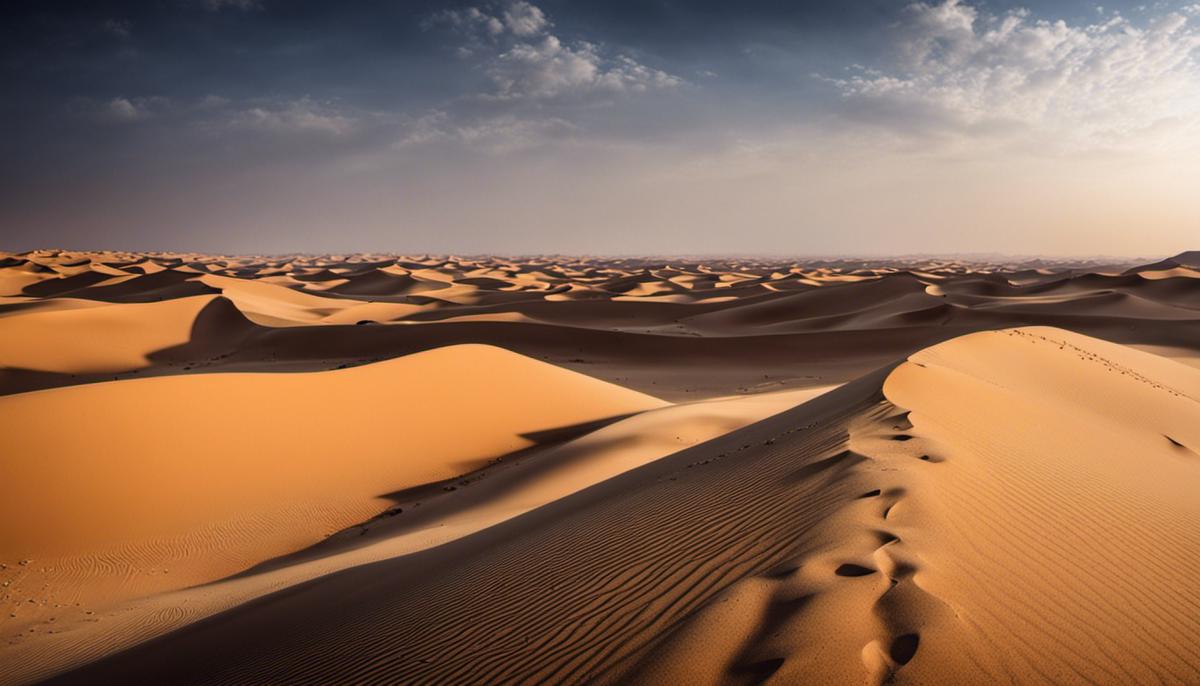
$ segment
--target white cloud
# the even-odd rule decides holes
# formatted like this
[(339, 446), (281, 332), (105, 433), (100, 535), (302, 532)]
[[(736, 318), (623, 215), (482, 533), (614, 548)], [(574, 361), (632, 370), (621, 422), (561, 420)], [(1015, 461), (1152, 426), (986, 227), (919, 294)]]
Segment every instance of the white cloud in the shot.
[(119, 96), (103, 102), (99, 102), (86, 100), (82, 101), (82, 111), (88, 115), (103, 121), (113, 123), (130, 123), (145, 120), (167, 111), (172, 107), (172, 103), (169, 99), (162, 97), (129, 97)]
[(105, 109), (106, 114), (112, 119), (118, 121), (134, 121), (142, 118), (146, 115), (130, 100), (122, 97), (120, 98), (115, 98), (108, 103)]
[(446, 10), (433, 15), (423, 22), (423, 27), (427, 29), (441, 23), (447, 24), (467, 34), (472, 34), (479, 31), (491, 36), (499, 35), (504, 32), (506, 27), (501, 19), (490, 15), (475, 7), (471, 7), (464, 10)]
[(402, 135), (393, 147), (401, 149), (438, 143), (451, 143), (465, 145), (492, 153), (503, 153), (532, 148), (548, 141), (562, 139), (578, 129), (566, 120), (555, 117), (521, 117), (511, 114), (477, 118), (464, 121), (460, 120), (443, 110), (433, 110), (420, 117), (410, 120), (401, 127)]
[(246, 107), (233, 111), (230, 121), (232, 127), (276, 133), (314, 133), (340, 137), (352, 133), (356, 128), (357, 122), (355, 118), (339, 109), (334, 104), (305, 97), (288, 101), (268, 103)]
[(545, 15), (541, 9), (523, 0), (519, 0), (510, 4), (503, 12), (504, 24), (514, 35), (521, 37), (529, 37), (536, 36), (548, 27), (549, 23)]
[(597, 94), (634, 93), (673, 88), (684, 83), (681, 78), (646, 65), (625, 54), (608, 54), (598, 45), (585, 41), (565, 41), (551, 33), (552, 23), (541, 9), (523, 0), (510, 2), (496, 15), (477, 7), (438, 13), (426, 25), (446, 23), (458, 30), (466, 41), (459, 49), (460, 56), (478, 59), (480, 69), (493, 81), (495, 89), (483, 97), (503, 100), (548, 99)]
[(336, 101), (318, 100), (307, 96), (298, 98), (260, 98), (245, 100), (235, 100), (212, 94), (188, 100), (153, 96), (131, 97), (120, 96), (104, 101), (81, 99), (73, 105), (74, 111), (98, 121), (119, 124), (126, 124), (154, 119), (162, 124), (188, 127), (211, 133), (223, 133), (233, 130), (276, 135), (288, 134), (343, 138), (397, 126), (402, 120), (394, 115), (344, 106)]
[(1182, 13), (1170, 12), (1136, 25), (1116, 14), (1085, 26), (1035, 19), (1025, 10), (999, 15), (985, 14), (959, 0), (946, 0), (940, 4), (911, 4), (896, 31), (898, 57), (894, 68), (884, 70), (856, 69), (851, 77), (830, 80), (859, 106), (881, 108), (899, 116), (904, 111), (950, 131), (1038, 131), (1077, 147), (1118, 144), (1133, 137), (1195, 131), (1200, 111), (1200, 73), (1195, 54), (1200, 45), (1200, 34)]
[(534, 148), (551, 143), (575, 142), (586, 136), (586, 112), (594, 112), (596, 105), (613, 105), (617, 97), (673, 89), (685, 84), (681, 78), (650, 66), (630, 56), (586, 40), (565, 40), (553, 31), (554, 24), (542, 9), (524, 0), (510, 0), (506, 2), (437, 12), (422, 23), (426, 30), (446, 25), (461, 39), (456, 52), (491, 82), (485, 90), (460, 96), (424, 113), (402, 121), (394, 148), (402, 149), (439, 144), (461, 145), (494, 154)]

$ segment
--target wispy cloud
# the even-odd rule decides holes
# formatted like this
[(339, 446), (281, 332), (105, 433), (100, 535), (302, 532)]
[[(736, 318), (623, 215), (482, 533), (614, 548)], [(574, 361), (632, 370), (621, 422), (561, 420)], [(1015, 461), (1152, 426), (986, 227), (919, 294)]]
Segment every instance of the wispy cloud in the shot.
[(395, 126), (398, 119), (380, 113), (347, 106), (334, 100), (321, 100), (306, 96), (297, 98), (259, 98), (244, 100), (233, 100), (215, 95), (209, 95), (199, 98), (185, 99), (150, 96), (134, 97), (120, 96), (105, 101), (79, 100), (71, 107), (74, 112), (110, 124), (147, 124), (153, 122), (158, 125), (211, 133), (241, 132), (279, 136), (316, 136), (332, 138), (346, 138), (375, 126)]
[(144, 111), (127, 98), (114, 98), (104, 107), (104, 112), (112, 119), (118, 121), (133, 121), (145, 117)]
[(456, 39), (456, 54), (486, 78), (490, 88), (464, 93), (425, 112), (402, 118), (401, 132), (394, 146), (401, 149), (419, 145), (456, 144), (491, 153), (504, 153), (587, 136), (586, 114), (640, 94), (674, 91), (686, 83), (683, 78), (647, 64), (629, 54), (582, 38), (569, 40), (558, 36), (553, 19), (537, 6), (523, 0), (436, 12), (422, 23), (425, 29), (449, 28)]
[(505, 114), (467, 119), (457, 118), (443, 110), (433, 110), (421, 116), (402, 122), (400, 136), (393, 147), (399, 149), (441, 143), (448, 143), (468, 146), (493, 154), (501, 154), (534, 147), (552, 140), (560, 140), (570, 136), (578, 131), (578, 127), (566, 120), (558, 117), (524, 117), (511, 114)]
[(236, 128), (286, 134), (320, 134), (338, 137), (347, 135), (355, 131), (359, 123), (357, 116), (339, 107), (336, 103), (320, 101), (307, 97), (297, 99), (266, 102), (235, 107), (228, 115), (229, 125)]
[(849, 77), (830, 79), (858, 108), (883, 110), (899, 126), (913, 126), (906, 116), (943, 133), (988, 131), (1044, 134), (1075, 147), (1117, 145), (1132, 138), (1195, 131), (1200, 112), (1200, 72), (1196, 60), (1200, 34), (1183, 11), (1167, 12), (1136, 23), (1115, 13), (1088, 25), (1035, 19), (1025, 9), (994, 16), (959, 0), (946, 0), (938, 4), (911, 4), (894, 30), (896, 61), (888, 69), (855, 68)]
[(202, 0), (203, 7), (210, 11), (217, 12), (227, 9), (231, 9), (245, 11), (258, 10), (262, 9), (262, 4), (261, 0)]
[(132, 24), (129, 20), (123, 19), (108, 19), (101, 23), (101, 28), (104, 32), (121, 39), (126, 39), (130, 37), (132, 32)]
[(675, 88), (685, 83), (682, 78), (642, 63), (630, 55), (607, 51), (600, 45), (583, 40), (567, 41), (554, 34), (552, 21), (540, 8), (522, 0), (517, 0), (495, 10), (477, 7), (443, 12), (431, 17), (426, 26), (448, 24), (464, 39), (458, 50), (460, 56), (473, 61), (489, 78), (495, 89), (480, 96), (502, 100), (547, 99), (646, 92), (650, 90)]
[(155, 96), (151, 97), (131, 97), (119, 96), (106, 101), (99, 102), (93, 101), (82, 101), (82, 108), (76, 110), (104, 122), (126, 124), (151, 119), (170, 109), (173, 105), (168, 98)]

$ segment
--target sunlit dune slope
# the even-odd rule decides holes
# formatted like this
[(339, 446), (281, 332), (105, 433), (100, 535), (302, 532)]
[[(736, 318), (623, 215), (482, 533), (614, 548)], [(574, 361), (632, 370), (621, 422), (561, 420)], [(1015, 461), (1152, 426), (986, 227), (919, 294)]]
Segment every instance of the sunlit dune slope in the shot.
[(110, 382), (0, 397), (0, 430), (7, 446), (0, 459), (5, 485), (0, 504), (0, 547), (5, 559), (28, 558), (51, 580), (64, 575), (90, 577), (94, 593), (111, 600), (124, 594), (212, 579), (312, 542), (386, 508), (388, 493), (460, 475), (504, 454), (533, 445), (544, 432), (662, 406), (663, 401), (489, 346), (465, 345), (432, 350), (377, 364), (335, 371), (300, 374), (209, 374)]
[(1189, 580), (1200, 563), (1200, 503), (1193, 497), (1200, 484), (1200, 373), (1163, 358), (1056, 329), (1032, 328), (966, 336), (922, 351), (894, 370), (883, 384), (888, 417), (850, 430), (847, 446), (866, 496), (817, 526), (825, 542), (782, 566), (786, 573), (746, 578), (686, 624), (635, 669), (641, 681), (693, 679), (738, 682), (737, 673), (755, 665), (781, 683), (880, 683), (1192, 683), (1200, 673), (1200, 616), (1188, 609), (1200, 603), (1200, 593)]
[[(10, 678), (0, 678), (0, 683), (24, 683), (78, 666), (275, 591), (345, 569), (432, 548), (472, 534), (589, 487), (621, 473), (785, 410), (828, 389), (813, 389), (728, 398), (650, 409), (571, 439), (542, 445), (453, 481), (454, 490), (436, 486), (397, 494), (395, 505), (377, 517), (355, 525), (296, 553), (272, 559), (234, 576), (206, 584), (154, 593), (144, 584), (141, 595), (98, 609), (90, 604), (33, 618), (27, 608), (19, 608), (20, 637), (2, 648)], [(80, 595), (86, 595), (98, 579), (90, 578), (56, 579), (60, 589), (76, 584)], [(21, 594), (38, 585), (28, 576), (9, 589)], [(269, 531), (262, 534), (271, 538), (281, 532)]]

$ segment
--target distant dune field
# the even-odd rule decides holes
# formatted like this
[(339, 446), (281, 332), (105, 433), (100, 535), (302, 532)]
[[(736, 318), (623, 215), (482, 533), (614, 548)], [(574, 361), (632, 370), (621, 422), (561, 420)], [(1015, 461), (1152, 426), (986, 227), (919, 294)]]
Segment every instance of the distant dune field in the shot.
[(251, 257), (40, 251), (0, 258), (0, 684), (444, 684), (549, 683), (739, 684), (1200, 683), (1200, 277), (1200, 252), (1141, 266), (1070, 261), (649, 259), (344, 256)]

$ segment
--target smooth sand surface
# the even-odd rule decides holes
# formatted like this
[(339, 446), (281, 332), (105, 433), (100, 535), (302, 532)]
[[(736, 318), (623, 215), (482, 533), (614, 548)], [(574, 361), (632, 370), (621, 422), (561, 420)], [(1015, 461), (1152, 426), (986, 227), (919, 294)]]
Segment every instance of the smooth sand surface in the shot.
[(0, 683), (575, 683), (1195, 683), (1200, 681), (1200, 499), (1200, 286), (1190, 253), (1145, 266), (1027, 262), (798, 263), (404, 257), (246, 258), (46, 252), (0, 257), (0, 431), (6, 438), (0, 494)]

